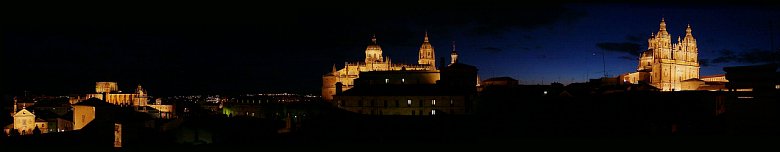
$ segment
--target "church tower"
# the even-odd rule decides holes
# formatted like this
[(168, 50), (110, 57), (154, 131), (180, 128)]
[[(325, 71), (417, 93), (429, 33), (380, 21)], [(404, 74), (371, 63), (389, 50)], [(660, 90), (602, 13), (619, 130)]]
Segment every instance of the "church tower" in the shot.
[(666, 28), (665, 20), (661, 18), (659, 31), (648, 39), (648, 50), (641, 54), (638, 72), (649, 72), (650, 84), (664, 91), (668, 91), (683, 90), (682, 81), (699, 78), (698, 50), (695, 38), (694, 38), (689, 24), (686, 29), (686, 34), (684, 38), (678, 36), (676, 44), (671, 42), (671, 37)]
[(428, 33), (426, 32), (425, 34), (424, 41), (422, 45), (419, 50), (419, 53), (418, 64), (424, 65), (428, 65), (430, 67), (434, 67), (435, 69), (435, 56), (434, 49), (430, 43), (428, 37)]
[(692, 34), (692, 30), (690, 25), (687, 25), (686, 31), (686, 35), (682, 40), (679, 45), (680, 45), (680, 49), (685, 53), (684, 60), (688, 62), (696, 62), (698, 66), (698, 60), (697, 55), (698, 57), (698, 51), (696, 41)]
[(648, 50), (653, 53), (653, 58), (652, 71), (650, 75), (651, 81), (650, 79), (651, 84), (663, 90), (668, 90), (671, 86), (671, 81), (672, 69), (671, 65), (666, 62), (672, 58), (672, 51), (671, 36), (668, 32), (666, 26), (665, 20), (662, 17), (659, 30), (655, 35), (655, 36), (649, 39)]
[(139, 83), (136, 89), (136, 93), (142, 96), (146, 96), (146, 92), (142, 87)]
[(662, 17), (660, 24), (660, 29), (654, 37), (651, 37), (648, 41), (649, 43), (647, 48), (653, 52), (653, 57), (656, 59), (667, 59), (671, 58), (671, 53), (672, 49), (671, 42), (671, 37), (666, 28), (666, 24), (664, 19)]
[(452, 47), (453, 49), (451, 53), (451, 63), (449, 64), (453, 64), (457, 63), (458, 55), (458, 54), (455, 48), (455, 44), (453, 40), (453, 47)]
[(146, 106), (148, 102), (148, 97), (147, 92), (145, 89), (144, 90), (140, 84), (139, 84), (136, 89), (136, 94), (133, 100), (133, 106)]
[(373, 35), (372, 38), (372, 43), (369, 45), (368, 46), (365, 51), (366, 56), (365, 61), (366, 64), (383, 62), (384, 60), (382, 55), (382, 51), (381, 47), (377, 44), (377, 40), (375, 35)]

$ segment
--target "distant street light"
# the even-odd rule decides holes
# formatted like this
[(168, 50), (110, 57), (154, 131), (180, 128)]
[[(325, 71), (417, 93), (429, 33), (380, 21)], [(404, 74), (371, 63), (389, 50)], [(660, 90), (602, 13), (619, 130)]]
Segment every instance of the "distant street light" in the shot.
[[(603, 74), (603, 75), (605, 78), (608, 77), (607, 71), (606, 68), (605, 56), (606, 52), (604, 49), (600, 49), (602, 50), (601, 56), (602, 54), (602, 58), (603, 72), (602, 70)], [(596, 52), (592, 52), (594, 53), (591, 55), (595, 56), (596, 54)]]

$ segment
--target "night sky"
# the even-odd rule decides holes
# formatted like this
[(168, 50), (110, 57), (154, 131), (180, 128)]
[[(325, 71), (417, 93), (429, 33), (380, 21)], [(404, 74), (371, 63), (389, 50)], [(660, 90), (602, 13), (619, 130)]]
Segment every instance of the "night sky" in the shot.
[(370, 43), (370, 35), (375, 34), (386, 56), (390, 56), (395, 63), (416, 63), (417, 53), (427, 29), (438, 57), (446, 57), (448, 63), (452, 41), (456, 43), (461, 62), (477, 66), (482, 79), (509, 75), (524, 84), (583, 82), (603, 75), (601, 53), (605, 52), (607, 75), (614, 76), (636, 70), (638, 54), (647, 48), (647, 39), (651, 33), (657, 32), (660, 19), (664, 17), (672, 37), (683, 36), (686, 24), (690, 24), (699, 46), (699, 57), (702, 61), (701, 76), (721, 74), (724, 66), (749, 65), (773, 62), (778, 53), (771, 51), (771, 31), (775, 34), (774, 43), (775, 49), (780, 48), (780, 9), (775, 5), (744, 4), (740, 5), (712, 4), (708, 5), (678, 4), (608, 4), (564, 3), (552, 4), (511, 6), (501, 5), (476, 5), (425, 7), (367, 7), (275, 8), (233, 8), (175, 10), (150, 12), (139, 10), (125, 12), (113, 11), (107, 13), (91, 11), (71, 12), (52, 11), (44, 12), (26, 12), (18, 16), (13, 16), (0, 23), (3, 94), (16, 95), (25, 90), (47, 94), (84, 93), (94, 91), (94, 81), (117, 81), (123, 90), (129, 90), (140, 83), (153, 95), (180, 95), (226, 93), (290, 92), (318, 94), (321, 84), (321, 76), (330, 71), (331, 66), (343, 67), (345, 61), (362, 61), (365, 47)]

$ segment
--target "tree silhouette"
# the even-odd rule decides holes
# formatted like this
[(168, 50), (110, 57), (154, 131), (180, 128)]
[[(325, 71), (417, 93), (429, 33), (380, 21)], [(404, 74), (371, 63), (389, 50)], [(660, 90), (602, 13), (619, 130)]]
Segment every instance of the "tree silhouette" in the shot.
[(19, 130), (15, 129), (11, 129), (9, 135), (12, 136), (19, 136), (20, 134)]
[(4, 130), (0, 130), (0, 140), (5, 139), (8, 135)]
[(38, 126), (36, 126), (33, 131), (33, 135), (40, 135), (41, 133), (41, 131)]

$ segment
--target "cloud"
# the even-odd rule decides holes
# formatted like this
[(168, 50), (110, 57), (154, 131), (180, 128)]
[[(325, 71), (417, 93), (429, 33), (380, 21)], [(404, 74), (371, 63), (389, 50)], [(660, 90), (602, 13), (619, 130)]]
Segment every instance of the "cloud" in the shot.
[(499, 48), (493, 47), (484, 47), (479, 49), (482, 51), (483, 51), (491, 53), (498, 53), (503, 51), (504, 50)]
[(723, 63), (732, 62), (736, 60), (736, 58), (739, 58), (735, 55), (734, 51), (725, 49), (723, 50), (718, 51), (719, 55), (720, 56), (712, 60), (713, 63)]
[(710, 60), (708, 59), (699, 59), (699, 65), (703, 67), (706, 67), (711, 65), (710, 62)]
[(613, 52), (621, 52), (626, 53), (632, 56), (637, 57), (640, 55), (641, 51), (641, 45), (637, 43), (627, 42), (617, 42), (619, 43), (611, 42), (603, 42), (601, 43), (597, 43), (596, 45), (598, 48)]
[(726, 49), (718, 51), (719, 56), (711, 61), (714, 63), (752, 63), (750, 64), (757, 63), (765, 63), (780, 62), (780, 52), (758, 49), (752, 49), (746, 50), (744, 51), (736, 52), (732, 50), (728, 50)]
[(756, 49), (752, 49), (750, 50), (741, 52), (739, 57), (737, 61), (745, 63), (762, 63), (777, 62), (780, 55), (777, 51), (772, 51)]
[(637, 57), (633, 56), (622, 56), (618, 58), (629, 60), (632, 61), (636, 61), (639, 59)]
[(627, 35), (626, 38), (627, 41), (636, 42), (641, 42), (642, 40), (643, 39), (639, 36), (633, 35)]

